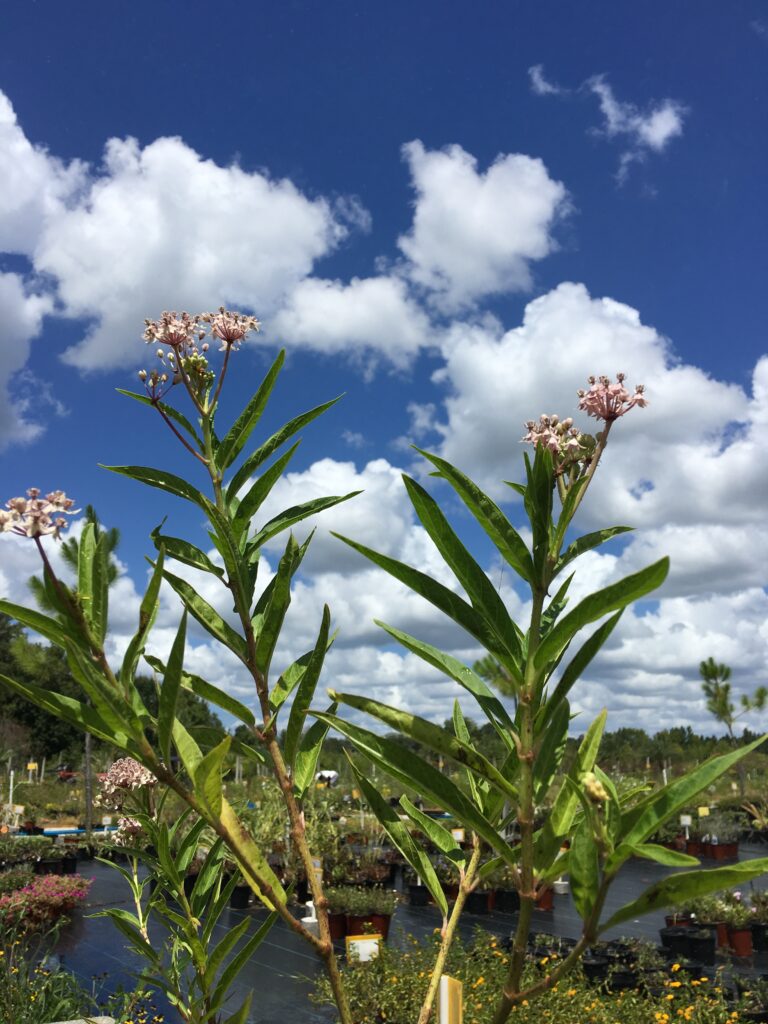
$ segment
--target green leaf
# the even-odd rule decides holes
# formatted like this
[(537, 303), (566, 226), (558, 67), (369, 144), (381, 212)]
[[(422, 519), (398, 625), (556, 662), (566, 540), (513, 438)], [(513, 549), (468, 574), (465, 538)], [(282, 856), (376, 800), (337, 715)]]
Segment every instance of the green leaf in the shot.
[(254, 549), (258, 549), (268, 542), (271, 538), (309, 517), (350, 499), (358, 495), (362, 491), (354, 491), (344, 495), (313, 499), (305, 503), (289, 508), (265, 524), (251, 540), (249, 546)]
[(543, 804), (558, 770), (562, 762), (566, 747), (570, 720), (570, 707), (567, 701), (563, 700), (556, 709), (545, 732), (533, 766), (534, 802), (537, 806)]
[(307, 714), (319, 679), (328, 645), (330, 626), (330, 611), (327, 605), (323, 608), (323, 615), (316, 644), (296, 692), (291, 709), (284, 741), (284, 757), (289, 767), (293, 768)]
[(276, 899), (284, 905), (287, 899), (286, 893), (279, 880), (270, 867), (259, 847), (242, 825), (230, 804), (224, 797), (221, 804), (220, 822), (234, 840), (230, 848), (235, 853), (241, 872), (248, 882), (255, 894), (270, 910), (274, 909), (270, 901), (259, 887), (259, 877), (271, 888)]
[(616, 536), (634, 530), (630, 526), (617, 526), (596, 531), (585, 535), (572, 542), (557, 561), (553, 574), (553, 578), (572, 561), (585, 552), (594, 549)]
[(241, 922), (225, 932), (224, 936), (213, 948), (209, 948), (206, 960), (206, 967), (204, 975), (204, 983), (206, 987), (212, 987), (216, 974), (224, 960), (241, 939), (249, 930), (251, 923), (250, 918), (245, 917)]
[(227, 487), (226, 498), (227, 504), (231, 503), (242, 486), (260, 465), (264, 462), (293, 435), (336, 403), (341, 396), (322, 404), (292, 419), (286, 423), (274, 434), (249, 456), (235, 474)]
[(107, 534), (102, 534), (97, 543), (94, 553), (92, 575), (92, 603), (91, 614), (92, 624), (96, 639), (99, 645), (103, 645), (107, 630), (108, 622), (109, 557)]
[(93, 560), (96, 546), (95, 525), (89, 521), (83, 528), (78, 546), (78, 567), (77, 594), (84, 611), (87, 621), (91, 624), (91, 617), (93, 594)]
[(472, 480), (446, 461), (422, 449), (416, 448), (423, 456), (433, 463), (439, 471), (439, 475), (450, 483), (506, 561), (525, 581), (532, 582), (533, 576), (533, 565), (530, 553), (526, 544), (501, 510)]
[(632, 848), (632, 853), (636, 856), (651, 860), (669, 867), (680, 867), (697, 866), (700, 862), (698, 858), (658, 845), (650, 844), (640, 844)]
[[(277, 919), (277, 913), (273, 911), (230, 961), (222, 973), (217, 985), (212, 994), (212, 1008), (216, 1010), (220, 1007), (228, 993), (230, 987), (245, 965), (250, 962), (256, 950), (265, 938)], [(231, 1019), (226, 1024), (230, 1024)]]
[(592, 830), (592, 822), (585, 817), (581, 821), (574, 834), (569, 855), (569, 874), (574, 905), (584, 921), (590, 916), (596, 900), (600, 883), (598, 850)]
[(176, 636), (171, 651), (158, 697), (158, 712), (157, 719), (158, 741), (165, 764), (170, 764), (172, 735), (172, 727), (176, 714), (176, 708), (181, 682), (182, 670), (185, 650), (187, 615), (186, 609), (182, 615)]
[(621, 843), (608, 863), (608, 869), (614, 871), (631, 854), (632, 848), (644, 843), (654, 834), (663, 823), (683, 810), (697, 794), (712, 784), (743, 757), (760, 746), (768, 737), (768, 733), (753, 742), (734, 751), (709, 759), (681, 778), (673, 781), (644, 799), (622, 815)]
[(543, 668), (550, 661), (557, 658), (573, 637), (583, 626), (625, 606), (660, 586), (666, 577), (669, 569), (669, 559), (665, 558), (587, 597), (559, 621), (542, 641), (535, 657), (536, 668)]
[[(298, 799), (303, 799), (307, 791), (314, 781), (320, 752), (329, 728), (325, 722), (315, 721), (303, 735), (296, 756), (293, 774), (294, 792)], [(335, 702), (328, 706), (326, 713), (331, 715), (336, 713), (338, 706)]]
[(240, 635), (233, 630), (205, 599), (200, 596), (188, 582), (164, 569), (163, 575), (181, 599), (187, 609), (193, 616), (213, 637), (221, 642), (234, 653), (246, 664), (248, 655), (246, 643)]
[(172, 725), (172, 732), (173, 740), (185, 769), (190, 778), (194, 778), (196, 770), (202, 759), (203, 755), (198, 745), (180, 721), (174, 717)]
[(600, 625), (597, 629), (582, 646), (564, 670), (558, 683), (551, 695), (543, 704), (536, 721), (536, 731), (540, 732), (546, 725), (584, 671), (609, 637), (623, 613), (622, 609)]
[(150, 467), (130, 466), (107, 466), (100, 464), (100, 467), (119, 474), (124, 475), (170, 494), (183, 498), (197, 505), (207, 511), (210, 501), (199, 491), (184, 479), (166, 471)]
[[(219, 688), (196, 675), (183, 671), (181, 675), (181, 686), (207, 701), (216, 705), (247, 725), (252, 726), (256, 723), (255, 715), (246, 705)], [(159, 659), (150, 655), (145, 655), (145, 659), (152, 668), (160, 674), (164, 674), (166, 670), (165, 664)]]
[(159, 953), (143, 937), (137, 925), (135, 916), (120, 908), (110, 908), (100, 912), (96, 916), (108, 917), (112, 922), (128, 939), (135, 951), (155, 965), (159, 959)]
[(447, 858), (453, 863), (457, 870), (466, 865), (467, 856), (457, 843), (452, 834), (438, 822), (421, 811), (403, 794), (400, 799), (400, 805), (419, 830), (423, 832), (434, 846)]
[(118, 691), (110, 679), (104, 676), (97, 662), (77, 646), (75, 642), (67, 640), (65, 648), (69, 670), (74, 678), (86, 693), (97, 712), (111, 727), (136, 739), (142, 735), (144, 724), (152, 720), (134, 689), (128, 700), (122, 691)]
[(221, 441), (216, 456), (217, 465), (224, 471), (236, 459), (262, 415), (285, 359), (285, 351), (281, 350), (263, 380), (259, 387), (233, 425)]
[(253, 991), (250, 991), (237, 1011), (227, 1018), (224, 1024), (247, 1024), (249, 1017), (250, 1010), (253, 997)]
[(123, 389), (117, 388), (117, 392), (133, 399), (141, 403), (151, 407), (157, 407), (186, 431), (195, 443), (200, 452), (204, 451), (203, 443), (195, 429), (187, 418), (179, 411), (170, 405), (159, 401), (153, 401), (149, 397)]
[(36, 611), (0, 598), (0, 611), (33, 630), (61, 648), (65, 647), (65, 641), (67, 637), (67, 633), (63, 626), (56, 620)]
[(737, 886), (768, 871), (768, 857), (740, 862), (735, 865), (712, 869), (677, 873), (653, 884), (637, 899), (620, 909), (606, 922), (600, 925), (600, 933), (657, 909), (680, 904), (707, 894)]
[(569, 836), (579, 803), (578, 793), (581, 777), (587, 772), (592, 771), (598, 754), (608, 712), (604, 709), (591, 724), (580, 745), (575, 761), (568, 773), (547, 817), (544, 825), (538, 835), (535, 846), (535, 868), (539, 874), (548, 868), (553, 862), (559, 851), (563, 839)]
[(142, 654), (151, 628), (154, 622), (159, 604), (159, 592), (163, 577), (164, 561), (164, 551), (161, 547), (148, 587), (140, 604), (139, 621), (137, 632), (131, 640), (125, 653), (120, 672), (120, 680), (126, 692), (133, 679), (138, 661)]
[(508, 749), (514, 749), (514, 742), (512, 736), (514, 725), (504, 706), (491, 690), (482, 678), (456, 658), (428, 644), (376, 619), (376, 623), (410, 651), (455, 681), (474, 696), (486, 716), (504, 742)]
[(238, 508), (233, 520), (233, 526), (235, 533), (238, 537), (247, 532), (249, 526), (256, 513), (281, 477), (285, 468), (295, 453), (300, 443), (298, 441), (259, 477), (255, 481), (239, 502)]
[(469, 597), (473, 607), (483, 618), (509, 656), (513, 661), (518, 674), (521, 655), (521, 646), (507, 610), (496, 589), (453, 530), (437, 503), (419, 483), (404, 474), (403, 479), (410, 498), (419, 519), (443, 558)]
[(378, 791), (357, 767), (349, 754), (345, 751), (348, 761), (369, 806), (393, 843), (427, 888), (445, 918), (448, 914), (448, 907), (446, 898), (433, 866), (425, 851), (419, 847), (399, 815), (383, 798)]
[(376, 718), (390, 728), (471, 769), (494, 784), (513, 801), (519, 797), (516, 787), (510, 783), (488, 759), (469, 744), (452, 735), (446, 730), (422, 718), (372, 699), (355, 694), (345, 694), (330, 690), (329, 694), (332, 699), (361, 711)]
[(222, 801), (222, 771), (224, 762), (230, 747), (231, 737), (225, 736), (221, 742), (204, 756), (197, 766), (194, 776), (196, 794), (201, 797), (213, 815), (217, 817), (220, 813)]
[(298, 685), (313, 654), (311, 649), (285, 669), (278, 679), (269, 696), (269, 702), (273, 715), (277, 713), (279, 709)]
[(164, 548), (167, 555), (177, 561), (222, 579), (224, 575), (224, 569), (214, 564), (206, 553), (191, 543), (183, 539), (161, 534), (162, 523), (153, 529), (150, 535), (157, 549)]
[(539, 444), (535, 451), (533, 465), (526, 451), (525, 456), (527, 482), (524, 498), (524, 504), (531, 524), (533, 536), (533, 559), (535, 578), (540, 581), (549, 552), (550, 538), (550, 530), (555, 482), (551, 452)]
[(258, 604), (252, 620), (256, 634), (255, 664), (261, 674), (267, 678), (273, 656), (291, 599), (291, 582), (303, 559), (311, 537), (300, 547), (291, 534), (283, 555), (280, 560), (276, 573)]
[[(510, 664), (511, 660), (508, 649), (500, 643), (494, 630), (490, 628), (483, 617), (472, 606), (451, 590), (424, 573), (414, 568), (331, 531), (333, 535), (357, 551), (431, 603), (458, 624), (476, 639), (512, 671)], [(519, 682), (519, 669), (516, 670)]]
[(82, 702), (34, 684), (15, 680), (1, 673), (0, 680), (33, 704), (76, 727), (88, 732), (107, 743), (137, 756), (138, 748), (125, 729), (115, 730), (111, 723), (107, 723), (97, 711)]
[(325, 722), (347, 737), (361, 753), (406, 787), (415, 788), (425, 797), (455, 816), (466, 827), (472, 829), (511, 864), (517, 863), (515, 853), (463, 792), (442, 773), (401, 745), (337, 717), (320, 712), (313, 712), (314, 717)]

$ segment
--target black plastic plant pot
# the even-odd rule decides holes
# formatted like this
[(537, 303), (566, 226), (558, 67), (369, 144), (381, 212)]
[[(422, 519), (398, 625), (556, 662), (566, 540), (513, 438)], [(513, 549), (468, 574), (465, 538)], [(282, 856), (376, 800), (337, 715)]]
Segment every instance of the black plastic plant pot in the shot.
[(582, 968), (587, 980), (593, 983), (603, 982), (608, 977), (609, 962), (607, 958), (601, 957), (585, 957), (582, 961)]
[(610, 990), (614, 992), (625, 991), (636, 988), (638, 984), (638, 976), (637, 971), (623, 967), (614, 970), (609, 973), (608, 980), (608, 986)]
[(661, 944), (668, 950), (675, 955), (679, 957), (687, 957), (689, 950), (688, 941), (690, 929), (686, 927), (670, 927), (660, 929)]
[(768, 923), (764, 922), (755, 922), (751, 925), (753, 945), (753, 949), (757, 952), (764, 952), (768, 951)]
[(485, 891), (475, 891), (468, 894), (465, 906), (465, 910), (471, 914), (481, 915), (489, 913), (489, 894)]
[(78, 859), (76, 853), (69, 853), (62, 858), (62, 874), (69, 875), (77, 874), (77, 869)]
[(740, 1018), (742, 1021), (755, 1022), (758, 1024), (768, 1024), (768, 1009), (758, 1009), (756, 1010), (746, 1010), (741, 1012)]
[(34, 869), (36, 874), (41, 875), (59, 875), (63, 874), (63, 863), (60, 857), (55, 859), (48, 859), (37, 861)]
[(247, 909), (249, 905), (251, 890), (249, 885), (241, 885), (234, 888), (230, 896), (229, 906), (234, 909)]
[(692, 959), (708, 966), (714, 966), (716, 957), (716, 934), (708, 930), (697, 930), (691, 929), (687, 938), (689, 954)]
[(429, 893), (426, 886), (414, 884), (409, 884), (409, 900), (411, 906), (426, 906), (429, 901)]
[(508, 913), (516, 913), (520, 907), (520, 902), (519, 893), (513, 889), (499, 889), (496, 895), (496, 909), (501, 912)]

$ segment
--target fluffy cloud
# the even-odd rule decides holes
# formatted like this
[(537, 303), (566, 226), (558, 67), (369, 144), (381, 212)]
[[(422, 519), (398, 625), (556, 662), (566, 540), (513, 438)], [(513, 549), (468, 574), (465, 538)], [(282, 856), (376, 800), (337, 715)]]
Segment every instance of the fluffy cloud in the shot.
[(528, 72), (531, 89), (533, 93), (540, 96), (549, 95), (559, 95), (565, 92), (562, 88), (548, 80), (545, 76), (542, 63), (529, 67)]
[[(39, 408), (35, 400), (35, 389), (14, 388), (14, 375), (22, 370), (28, 358), (31, 340), (40, 333), (44, 316), (52, 310), (51, 299), (45, 295), (28, 293), (21, 275), (13, 273), (0, 273), (0, 320), (3, 326), (3, 344), (0, 348), (0, 449), (12, 442), (23, 442), (33, 440), (42, 429), (36, 418)], [(43, 387), (41, 403), (45, 404), (45, 391)]]
[(294, 345), (304, 346), (328, 354), (352, 350), (362, 359), (385, 359), (400, 369), (407, 366), (419, 349), (430, 344), (430, 322), (424, 312), (409, 296), (405, 282), (395, 277), (380, 276), (366, 279), (353, 278), (349, 283), (312, 278), (305, 279), (294, 288), (283, 307), (271, 322), (270, 333)]
[(438, 151), (427, 151), (420, 141), (413, 141), (403, 148), (417, 196), (412, 229), (397, 242), (408, 261), (405, 271), (415, 284), (428, 290), (434, 303), (447, 313), (468, 306), (481, 297), (503, 292), (526, 290), (532, 286), (530, 262), (544, 258), (556, 247), (551, 231), (556, 221), (567, 209), (565, 185), (550, 178), (543, 161), (519, 154), (500, 155), (485, 173), (478, 171), (476, 159), (457, 144)]

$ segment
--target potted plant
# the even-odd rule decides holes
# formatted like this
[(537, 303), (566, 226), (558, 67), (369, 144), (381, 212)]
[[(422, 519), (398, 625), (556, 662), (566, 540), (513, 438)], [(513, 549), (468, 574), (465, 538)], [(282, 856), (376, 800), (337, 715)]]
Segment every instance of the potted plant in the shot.
[(519, 909), (520, 903), (519, 894), (515, 886), (513, 872), (509, 865), (504, 865), (488, 877), (488, 884), (495, 886), (495, 909), (505, 913), (516, 913)]
[(753, 917), (751, 908), (741, 897), (741, 893), (737, 891), (729, 895), (725, 902), (725, 920), (728, 927), (729, 944), (734, 956), (741, 958), (751, 956), (753, 952), (751, 923)]
[(330, 934), (332, 941), (339, 941), (347, 935), (347, 913), (349, 902), (350, 887), (326, 887), (325, 894), (328, 904), (327, 908)]
[(404, 880), (409, 896), (409, 902), (411, 906), (426, 906), (429, 902), (429, 891), (412, 869), (408, 868), (404, 874)]
[(758, 1022), (768, 1022), (768, 981), (763, 978), (752, 978), (747, 982), (748, 987), (742, 994), (742, 998), (739, 1004), (739, 1019), (743, 1021)]
[(728, 948), (729, 944), (727, 925), (725, 919), (726, 912), (723, 899), (712, 895), (700, 897), (686, 904), (693, 927), (707, 929), (715, 932), (718, 948)]
[(357, 887), (347, 890), (347, 934), (362, 934), (368, 932), (380, 933), (385, 941), (388, 936), (391, 918), (395, 908), (396, 900), (394, 893), (380, 888), (362, 888)]
[(756, 952), (768, 952), (768, 891), (753, 891), (751, 896), (752, 914), (751, 926), (753, 947)]

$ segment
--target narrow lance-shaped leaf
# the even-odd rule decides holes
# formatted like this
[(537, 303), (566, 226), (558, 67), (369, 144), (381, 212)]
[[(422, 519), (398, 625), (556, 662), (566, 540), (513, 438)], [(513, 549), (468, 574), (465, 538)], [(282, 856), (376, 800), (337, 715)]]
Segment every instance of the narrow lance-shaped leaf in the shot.
[(165, 570), (163, 576), (179, 596), (187, 609), (193, 616), (213, 637), (221, 642), (240, 658), (243, 662), (247, 662), (247, 648), (244, 640), (239, 634), (235, 632), (205, 599), (201, 597), (187, 581)]
[[(255, 664), (261, 674), (267, 678), (273, 656), (291, 599), (291, 582), (302, 561), (311, 540), (311, 535), (300, 547), (291, 534), (278, 566), (277, 571), (264, 595), (257, 605), (253, 619), (253, 623), (256, 633)], [(265, 595), (267, 598), (266, 603), (262, 603)]]
[(571, 543), (558, 560), (555, 566), (553, 577), (557, 575), (572, 561), (582, 554), (599, 546), (618, 535), (632, 531), (633, 527), (623, 526), (609, 527), (584, 535)]
[(703, 791), (746, 755), (757, 748), (768, 739), (766, 734), (749, 744), (723, 755), (711, 758), (682, 777), (669, 783), (660, 790), (650, 795), (634, 807), (626, 811), (622, 817), (621, 843), (610, 860), (608, 866), (613, 872), (630, 854), (631, 848), (643, 843), (654, 834), (663, 823), (686, 807), (699, 792)]
[(424, 719), (360, 695), (339, 693), (331, 690), (329, 694), (333, 699), (375, 717), (394, 730), (408, 736), (435, 751), (476, 772), (493, 783), (511, 799), (517, 800), (517, 790), (486, 757), (471, 746), (440, 727)]
[(117, 388), (117, 392), (133, 399), (145, 405), (152, 407), (158, 407), (167, 416), (179, 425), (187, 432), (197, 448), (202, 453), (204, 449), (203, 444), (196, 430), (187, 418), (178, 410), (169, 404), (152, 400), (148, 397), (140, 394), (123, 389)]
[(504, 706), (490, 689), (483, 679), (456, 658), (416, 638), (378, 620), (373, 620), (396, 640), (417, 656), (458, 683), (474, 697), (508, 749), (514, 749), (514, 741), (512, 735), (515, 726)]
[(277, 912), (273, 911), (229, 962), (223, 971), (212, 994), (212, 1007), (217, 1010), (223, 1002), (233, 981), (237, 978), (243, 968), (252, 958), (256, 950), (266, 937), (277, 919)]
[(572, 638), (583, 626), (625, 606), (660, 586), (666, 577), (669, 569), (669, 558), (663, 559), (635, 573), (588, 596), (558, 622), (543, 640), (535, 656), (536, 668), (542, 668), (550, 661), (556, 658)]
[(279, 880), (270, 867), (259, 847), (241, 823), (228, 801), (224, 797), (221, 804), (220, 821), (234, 842), (232, 848), (236, 855), (240, 870), (257, 896), (270, 910), (274, 909), (270, 901), (259, 886), (259, 877), (270, 887), (277, 901), (284, 905), (287, 899), (286, 893)]
[(577, 827), (571, 844), (568, 864), (572, 895), (575, 907), (584, 921), (590, 916), (596, 900), (600, 883), (598, 849), (592, 829), (592, 821), (585, 816)]
[(530, 553), (526, 544), (501, 510), (472, 480), (445, 460), (424, 450), (415, 448), (439, 470), (439, 475), (449, 482), (507, 562), (524, 580), (531, 582), (533, 578), (533, 565)]
[(350, 499), (362, 492), (358, 490), (339, 496), (332, 496), (314, 499), (302, 504), (289, 508), (276, 516), (262, 527), (254, 536), (249, 543), (249, 548), (258, 549), (268, 542), (271, 538), (309, 517)]
[[(454, 700), (452, 715), (452, 721), (456, 738), (461, 742), (472, 748), (469, 731), (458, 700)], [(472, 772), (467, 768), (465, 771), (465, 776), (471, 797), (480, 810), (485, 812), (483, 796)]]
[(570, 707), (567, 701), (563, 699), (555, 711), (541, 742), (534, 764), (533, 778), (534, 790), (534, 802), (537, 806), (543, 804), (562, 761), (566, 748), (570, 718)]
[(129, 644), (121, 666), (120, 675), (120, 680), (126, 692), (133, 679), (138, 661), (142, 654), (150, 631), (155, 619), (159, 603), (159, 592), (163, 577), (164, 563), (164, 550), (161, 546), (149, 584), (140, 604), (139, 619), (137, 631)]
[(292, 419), (283, 425), (279, 430), (247, 457), (235, 474), (227, 487), (226, 496), (227, 503), (231, 503), (243, 485), (255, 471), (262, 464), (293, 435), (332, 406), (339, 400), (340, 396), (308, 411)]
[(89, 732), (94, 736), (137, 757), (138, 749), (135, 743), (124, 729), (115, 730), (112, 723), (107, 723), (97, 711), (80, 701), (34, 684), (18, 681), (0, 673), (0, 680), (27, 700), (58, 718), (78, 728)]
[(157, 549), (163, 548), (169, 557), (177, 561), (215, 576), (220, 579), (225, 575), (223, 568), (214, 564), (206, 553), (193, 544), (181, 538), (161, 534), (160, 531), (165, 520), (151, 531), (150, 536)]
[(732, 866), (697, 871), (677, 873), (653, 884), (642, 895), (619, 910), (607, 921), (601, 924), (598, 932), (602, 933), (627, 921), (661, 908), (685, 903), (695, 898), (739, 885), (768, 871), (768, 857), (744, 861)]
[(496, 589), (453, 530), (439, 506), (423, 487), (404, 473), (403, 479), (410, 498), (419, 519), (445, 561), (469, 597), (473, 607), (481, 614), (487, 625), (494, 633), (500, 646), (509, 652), (504, 664), (512, 657), (518, 672), (521, 653), (520, 644), (506, 608)]
[(254, 516), (281, 477), (285, 468), (293, 457), (300, 443), (298, 441), (260, 476), (253, 483), (246, 493), (240, 498), (238, 508), (233, 520), (233, 526), (236, 536), (241, 536), (248, 528)]
[(235, 422), (220, 443), (216, 456), (216, 461), (222, 472), (236, 459), (259, 420), (263, 412), (285, 359), (285, 351), (281, 350), (257, 390)]
[(100, 467), (119, 474), (124, 475), (165, 492), (185, 499), (197, 505), (207, 511), (207, 507), (211, 503), (199, 490), (182, 478), (166, 471), (150, 467), (132, 466), (106, 466), (100, 464)]
[[(207, 702), (212, 703), (224, 710), (240, 721), (250, 726), (254, 725), (256, 720), (253, 712), (244, 704), (226, 692), (196, 675), (183, 671), (181, 675), (181, 686), (197, 695)], [(150, 655), (145, 655), (145, 660), (155, 671), (162, 675), (166, 672), (166, 664), (159, 659)]]
[[(293, 775), (294, 791), (298, 799), (303, 799), (315, 778), (319, 756), (329, 728), (327, 724), (317, 720), (303, 734), (295, 760)], [(331, 715), (336, 713), (338, 707), (337, 703), (331, 703), (325, 712)]]
[(447, 900), (429, 857), (413, 838), (399, 815), (383, 798), (378, 791), (358, 768), (346, 750), (349, 763), (366, 800), (377, 819), (395, 846), (427, 888), (445, 918), (448, 914)]
[(97, 644), (102, 645), (107, 632), (108, 620), (109, 559), (107, 535), (103, 533), (98, 540), (94, 551), (92, 575), (92, 605), (91, 616), (92, 626)]
[(465, 853), (457, 843), (453, 835), (437, 821), (422, 812), (411, 802), (405, 794), (400, 797), (400, 805), (411, 820), (427, 837), (432, 844), (447, 858), (453, 863), (457, 870), (466, 864), (467, 858)]
[[(495, 633), (476, 610), (458, 595), (428, 575), (408, 565), (360, 544), (332, 531), (334, 535), (424, 598), (444, 613), (474, 637), (512, 672), (511, 661), (507, 648), (500, 643)], [(519, 667), (515, 671), (518, 683), (520, 679)]]
[(698, 858), (655, 844), (649, 843), (647, 844), (640, 844), (632, 848), (632, 852), (636, 856), (656, 862), (669, 867), (676, 867), (699, 866)]
[(182, 615), (176, 636), (169, 657), (158, 699), (158, 713), (157, 720), (159, 745), (165, 764), (170, 764), (173, 722), (176, 716), (176, 709), (181, 682), (186, 636), (187, 613), (185, 609)]
[(287, 765), (293, 768), (306, 718), (319, 679), (328, 645), (328, 640), (330, 629), (330, 611), (327, 605), (323, 608), (323, 616), (315, 647), (295, 694), (286, 730), (284, 745), (284, 754)]
[(314, 717), (326, 722), (351, 740), (357, 749), (391, 776), (408, 788), (416, 788), (426, 797), (453, 815), (466, 827), (472, 829), (511, 864), (517, 863), (515, 853), (463, 792), (442, 773), (410, 751), (396, 743), (337, 717), (320, 712), (313, 712)]
[(581, 676), (586, 668), (604, 644), (617, 624), (623, 613), (622, 609), (600, 625), (596, 631), (585, 642), (564, 670), (558, 683), (552, 693), (543, 704), (537, 717), (535, 725), (537, 733), (541, 732), (550, 720), (559, 706), (565, 699), (573, 686)]
[(0, 598), (0, 611), (38, 633), (63, 649), (68, 634), (62, 625), (56, 620), (39, 612)]

